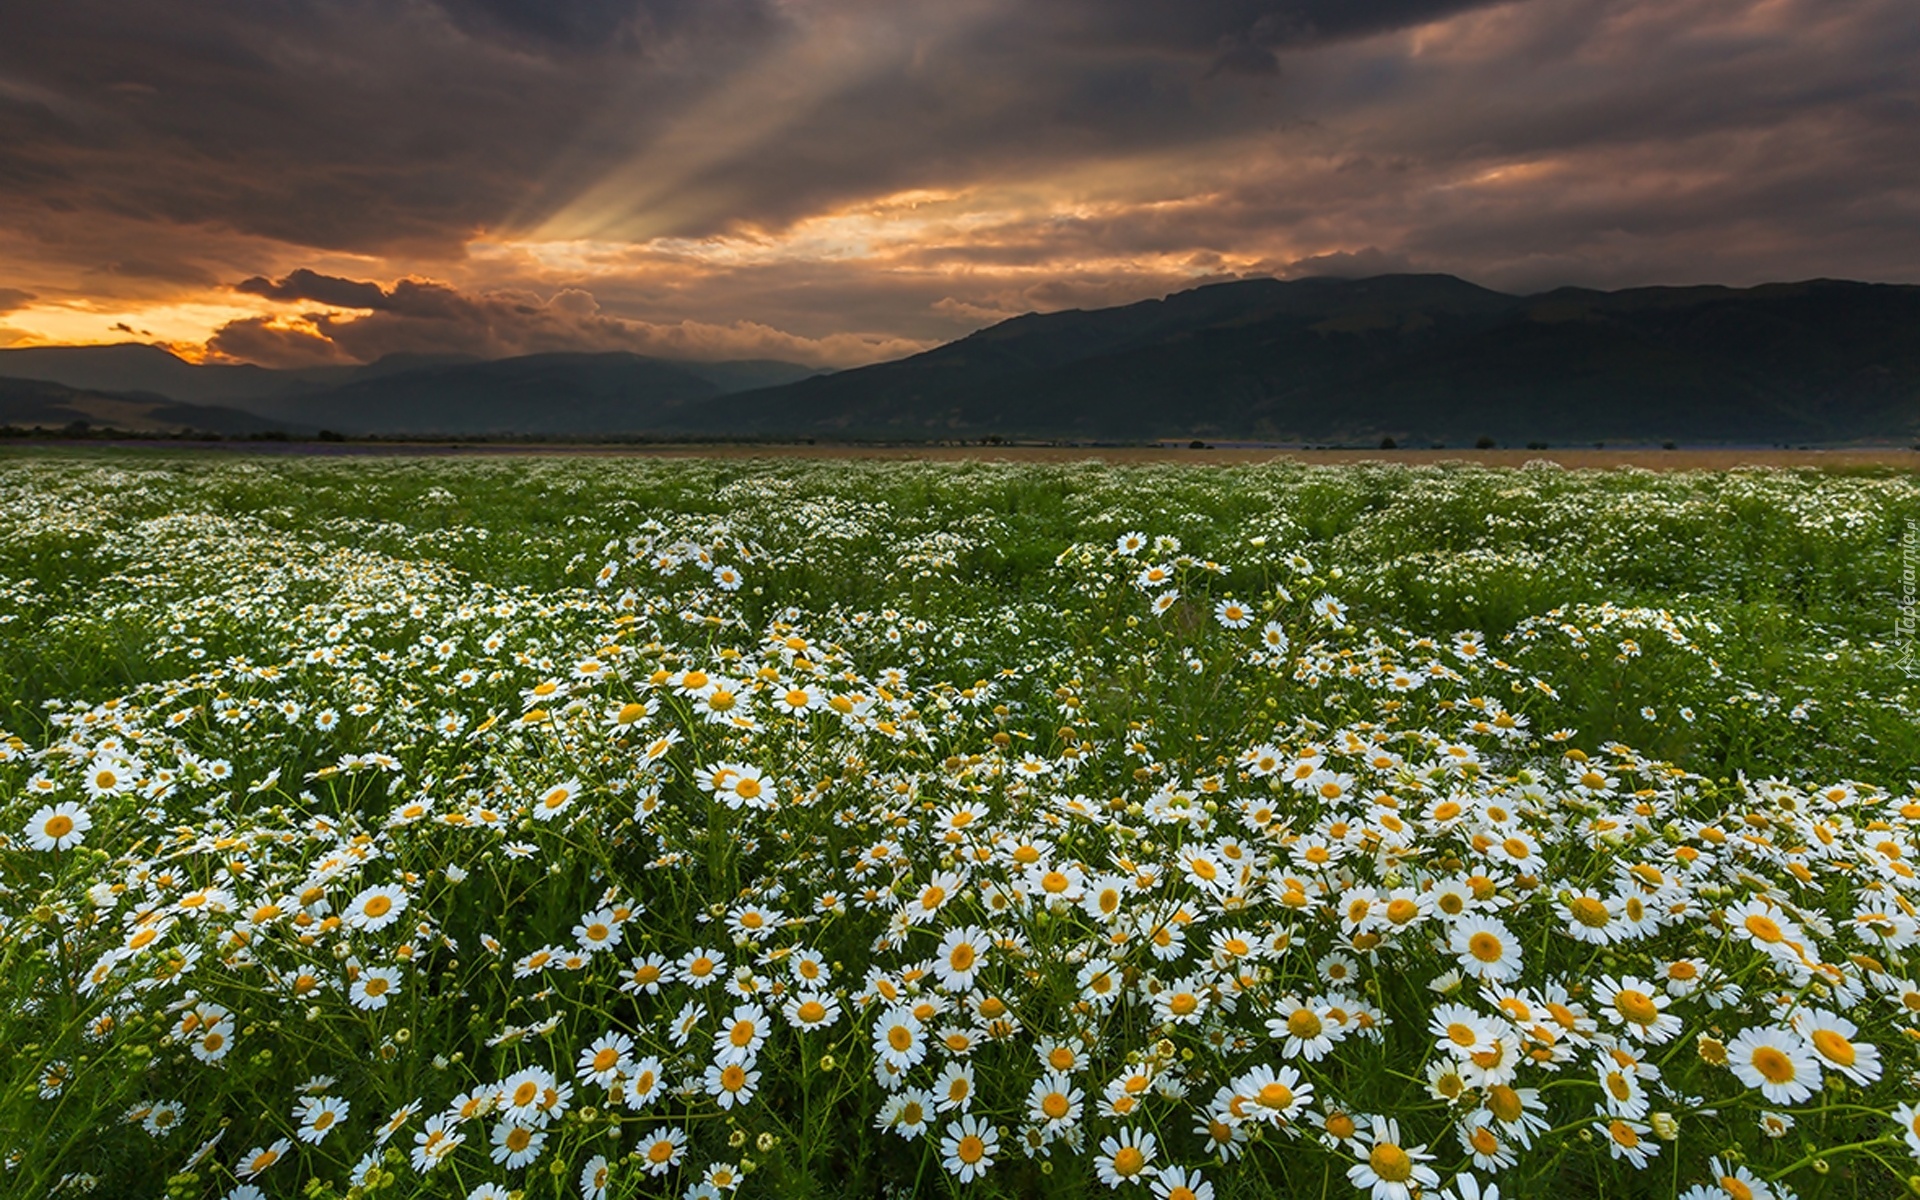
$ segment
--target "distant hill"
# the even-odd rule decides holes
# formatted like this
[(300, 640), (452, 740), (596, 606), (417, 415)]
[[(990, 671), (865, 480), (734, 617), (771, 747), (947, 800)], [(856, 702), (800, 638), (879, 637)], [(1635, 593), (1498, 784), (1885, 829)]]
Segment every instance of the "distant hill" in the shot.
[(418, 367), (317, 391), (248, 402), (253, 411), (282, 420), (319, 426), (347, 434), (590, 436), (641, 433), (661, 427), (684, 405), (721, 396), (722, 387), (683, 364), (613, 351), (601, 354), (556, 354)]
[(0, 377), (45, 380), (81, 389), (115, 393), (143, 392), (163, 395), (181, 402), (223, 404), (282, 393), (287, 390), (347, 381), (359, 367), (336, 367), (284, 372), (250, 365), (197, 365), (186, 361), (160, 347), (134, 343), (100, 346), (50, 346), (0, 350)]
[(1214, 285), (1120, 308), (1022, 315), (920, 355), (685, 408), (674, 419), (680, 430), (886, 438), (1033, 436), (1102, 440), (1202, 437), (1371, 444), (1381, 438), (1462, 444), (1484, 436), (1506, 444), (1579, 441), (1806, 442), (1911, 438), (1920, 427), (1920, 287), (1821, 280), (1748, 288), (1644, 288), (1611, 293), (1569, 288), (1530, 297), (1504, 295), (1443, 275), (1399, 275), (1363, 279), (1252, 280)]
[(282, 370), (246, 365), (194, 365), (157, 346), (128, 343), (108, 346), (61, 346), (0, 350), (0, 377), (47, 381), (96, 393), (161, 395), (181, 402), (227, 405), (285, 422), (352, 433), (419, 434), (603, 434), (641, 432), (661, 413), (687, 401), (782, 384), (821, 373), (820, 369), (776, 360), (684, 362), (625, 353), (558, 353), (489, 360), (457, 355), (391, 355), (366, 365)]
[(1371, 445), (1388, 436), (1406, 445), (1614, 441), (1758, 444), (1910, 441), (1920, 435), (1920, 287), (1817, 280), (1740, 289), (1710, 286), (1506, 295), (1445, 275), (1391, 275), (1365, 279), (1249, 280), (1211, 285), (1124, 307), (1022, 315), (907, 359), (832, 374), (771, 360), (695, 364), (624, 353), (535, 355), (489, 361), (452, 357), (393, 357), (363, 366), (291, 371), (189, 364), (153, 346), (55, 347), (0, 351), (0, 376), (23, 376), (106, 393), (157, 393), (181, 402), (229, 405), (289, 425), (357, 434), (594, 436), (641, 434), (922, 439), (1002, 437), (1122, 441), (1201, 438)]
[(194, 432), (240, 435), (287, 430), (284, 424), (233, 408), (183, 403), (148, 393), (111, 393), (72, 388), (47, 381), (0, 378), (0, 427), (60, 429), (80, 421), (89, 427), (139, 433), (171, 433)]

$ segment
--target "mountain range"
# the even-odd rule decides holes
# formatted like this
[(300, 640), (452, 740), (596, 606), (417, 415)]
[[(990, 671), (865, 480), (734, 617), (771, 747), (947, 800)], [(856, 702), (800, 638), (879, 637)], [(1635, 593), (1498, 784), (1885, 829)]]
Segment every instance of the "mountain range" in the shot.
[[(305, 371), (188, 364), (153, 346), (50, 347), (0, 352), (0, 375), (233, 409), (292, 428), (327, 428), (350, 434), (458, 434), (744, 436), (911, 440), (990, 437), (1125, 441), (1197, 438), (1373, 444), (1388, 436), (1411, 444), (1682, 440), (1692, 443), (1911, 441), (1920, 430), (1920, 286), (1818, 280), (1743, 288), (1708, 286), (1600, 291), (1570, 287), (1524, 297), (1500, 293), (1445, 275), (1391, 275), (1364, 279), (1256, 279), (1214, 284), (1123, 307), (1020, 315), (916, 356), (830, 374), (779, 362), (690, 363), (626, 354), (547, 354), (489, 361), (415, 358)], [(0, 424), (11, 419), (0, 388)]]

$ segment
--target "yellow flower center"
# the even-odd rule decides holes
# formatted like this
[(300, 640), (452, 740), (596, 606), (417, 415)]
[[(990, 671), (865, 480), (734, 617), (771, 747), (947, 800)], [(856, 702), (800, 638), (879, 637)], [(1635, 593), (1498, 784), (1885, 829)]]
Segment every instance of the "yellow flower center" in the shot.
[(1645, 993), (1632, 989), (1623, 989), (1616, 994), (1615, 1006), (1622, 1016), (1634, 1023), (1642, 1025), (1654, 1025), (1659, 1017), (1659, 1012), (1653, 1000)]
[(1488, 1109), (1501, 1121), (1510, 1123), (1519, 1120), (1523, 1112), (1523, 1103), (1517, 1091), (1512, 1087), (1502, 1084), (1496, 1084), (1488, 1089), (1487, 1102)]
[(1754, 1050), (1751, 1057), (1751, 1066), (1772, 1084), (1783, 1084), (1793, 1081), (1797, 1073), (1792, 1060), (1784, 1053), (1776, 1048), (1763, 1045)]
[(1847, 1038), (1835, 1031), (1827, 1029), (1819, 1029), (1810, 1036), (1816, 1051), (1829, 1061), (1843, 1067), (1852, 1066), (1857, 1056), (1856, 1048)]
[(1369, 1154), (1369, 1164), (1376, 1175), (1383, 1181), (1404, 1183), (1413, 1176), (1413, 1163), (1408, 1154), (1397, 1145), (1383, 1142), (1375, 1146)]
[(1589, 897), (1581, 896), (1573, 899), (1569, 906), (1571, 913), (1580, 924), (1592, 928), (1603, 928), (1611, 921), (1611, 915), (1603, 902)]
[(955, 1151), (956, 1155), (962, 1162), (970, 1165), (978, 1162), (985, 1156), (986, 1150), (985, 1144), (982, 1139), (975, 1135), (969, 1134), (960, 1139)]

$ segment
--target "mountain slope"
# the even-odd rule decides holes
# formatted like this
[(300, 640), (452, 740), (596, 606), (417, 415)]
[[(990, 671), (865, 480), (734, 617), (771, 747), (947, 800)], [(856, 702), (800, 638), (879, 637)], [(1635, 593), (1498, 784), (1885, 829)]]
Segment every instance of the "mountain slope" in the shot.
[(82, 390), (117, 393), (142, 392), (160, 394), (180, 402), (223, 404), (276, 394), (291, 387), (322, 385), (349, 379), (356, 368), (347, 367), (278, 371), (251, 365), (202, 365), (190, 363), (160, 347), (135, 343), (100, 346), (48, 346), (0, 350), (0, 376), (51, 381)]
[(253, 410), (278, 419), (319, 426), (348, 434), (589, 436), (644, 432), (657, 427), (682, 405), (720, 395), (718, 386), (680, 365), (636, 355), (616, 353), (534, 355), (502, 360), (419, 367), (316, 392), (251, 402)]
[(286, 428), (280, 423), (233, 408), (182, 403), (148, 393), (111, 393), (73, 388), (41, 380), (0, 378), (0, 427), (58, 429), (80, 421), (88, 426), (140, 433), (176, 433), (190, 431), (234, 435), (266, 432)]
[(730, 397), (683, 411), (678, 422), (687, 430), (895, 437), (1006, 435), (1113, 439), (1198, 436), (1361, 441), (1379, 438), (1541, 440), (1823, 441), (1909, 437), (1920, 424), (1920, 288), (1822, 281), (1751, 288), (1648, 288), (1611, 293), (1566, 289), (1533, 297), (1506, 296), (1445, 276), (1385, 276), (1364, 280), (1258, 280), (1215, 285), (1124, 308), (1022, 316), (911, 358)]
[[(291, 401), (392, 376), (447, 367), (485, 367), (490, 363), (515, 363), (516, 359), (477, 359), (471, 355), (425, 355), (421, 353), (391, 353), (371, 363), (341, 367), (305, 367), (291, 371), (215, 363), (190, 363), (166, 349), (123, 341), (119, 346), (33, 346), (23, 349), (0, 349), (0, 376), (48, 380), (90, 392), (151, 392), (189, 403), (223, 403), (266, 414), (308, 408)], [(734, 359), (717, 363), (690, 363), (625, 354), (626, 359), (669, 365), (707, 381), (721, 394), (775, 386), (818, 373), (821, 369), (770, 359)], [(542, 370), (558, 378), (575, 362), (589, 380), (606, 375), (608, 357), (599, 353), (553, 353), (541, 356)], [(510, 365), (500, 370), (514, 377), (525, 372)]]
[(827, 375), (780, 361), (685, 363), (623, 353), (534, 355), (493, 361), (419, 356), (299, 372), (188, 364), (153, 346), (54, 347), (0, 352), (0, 374), (29, 375), (100, 393), (160, 392), (182, 401), (231, 394), (224, 402), (285, 423), (352, 434), (599, 436), (649, 434), (920, 439), (998, 436), (1114, 441), (1196, 437), (1369, 444), (1382, 438), (1458, 445), (1488, 436), (1504, 444), (1613, 440), (1754, 443), (1912, 440), (1920, 431), (1920, 287), (1817, 280), (1740, 289), (1715, 286), (1598, 291), (1568, 287), (1528, 297), (1504, 295), (1446, 275), (1394, 275), (1363, 279), (1249, 280), (1211, 285), (1124, 307), (1019, 316), (910, 358)]

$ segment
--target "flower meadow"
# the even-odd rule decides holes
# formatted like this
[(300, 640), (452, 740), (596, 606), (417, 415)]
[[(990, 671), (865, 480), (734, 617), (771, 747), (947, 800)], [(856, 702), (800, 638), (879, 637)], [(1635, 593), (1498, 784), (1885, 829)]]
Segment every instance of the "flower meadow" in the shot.
[(1920, 482), (1898, 475), (1500, 471), (1468, 467), (1203, 468), (692, 460), (311, 460), (91, 454), (0, 461), (0, 1116), (0, 1192), (16, 1196), (561, 1198), (880, 1195), (1213, 1197), (1888, 1196), (1920, 1190), (1920, 731), (1901, 644), (1902, 538), (1920, 515)]

